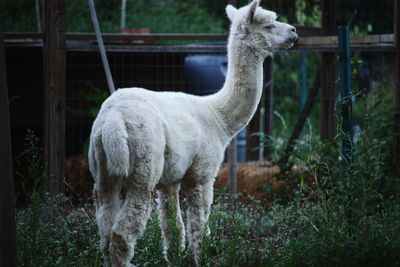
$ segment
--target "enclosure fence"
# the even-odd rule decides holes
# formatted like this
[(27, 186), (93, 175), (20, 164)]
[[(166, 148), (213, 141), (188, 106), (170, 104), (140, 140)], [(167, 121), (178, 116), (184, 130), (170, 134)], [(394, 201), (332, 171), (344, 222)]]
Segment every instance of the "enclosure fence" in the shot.
[[(94, 34), (66, 33), (62, 15), (64, 7), (63, 1), (45, 1), (45, 33), (5, 33), (7, 68), (11, 98), (11, 117), (14, 141), (14, 151), (21, 151), (25, 128), (34, 128), (43, 138), (46, 169), (50, 177), (49, 190), (55, 194), (64, 190), (65, 165), (75, 157), (81, 157), (80, 163), (85, 165), (84, 160), (87, 149), (90, 128), (101, 103), (108, 95), (107, 84)], [(294, 140), (298, 139), (307, 121), (322, 139), (335, 140), (337, 133), (337, 109), (339, 96), (338, 89), (338, 40), (334, 9), (335, 1), (322, 1), (322, 28), (317, 28), (298, 26), (300, 40), (291, 50), (276, 53), (272, 60), (268, 59), (264, 66), (264, 95), (259, 109), (247, 128), (239, 136), (237, 142), (230, 150), (234, 154), (226, 157), (233, 167), (225, 176), (232, 177), (241, 166), (247, 166), (255, 171), (262, 169), (272, 175), (276, 171), (270, 161), (277, 158), (277, 149), (285, 151), (286, 141), (292, 134)], [(226, 34), (150, 34), (103, 34), (110, 66), (116, 88), (142, 87), (154, 91), (177, 91), (200, 95), (212, 94), (222, 86), (226, 69)], [(393, 34), (379, 34), (350, 37), (349, 42), (352, 51), (367, 63), (360, 67), (366, 74), (359, 79), (368, 90), (384, 90), (388, 83), (395, 84), (395, 107), (400, 109), (399, 92), (399, 40), (399, 23), (395, 23)], [(367, 64), (380, 60), (389, 73), (389, 81), (377, 80), (383, 68)], [(231, 192), (240, 191), (242, 177), (238, 177), (239, 181), (231, 179)], [(273, 143), (266, 144), (261, 133), (274, 137)], [(398, 20), (398, 1), (394, 1), (395, 7), (394, 18)], [(169, 42), (185, 42), (184, 46), (164, 44)], [(362, 127), (362, 122), (355, 118), (354, 125)], [(39, 108), (36, 113), (31, 112), (33, 103)], [(289, 109), (288, 101), (295, 104)], [(396, 52), (397, 58), (392, 57)]]

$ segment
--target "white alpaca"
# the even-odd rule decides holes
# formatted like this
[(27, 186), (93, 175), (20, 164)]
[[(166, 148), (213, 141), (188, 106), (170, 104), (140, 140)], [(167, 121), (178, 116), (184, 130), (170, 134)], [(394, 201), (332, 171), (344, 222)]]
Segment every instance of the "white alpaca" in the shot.
[(194, 254), (197, 264), (201, 250), (201, 239), (204, 226), (208, 218), (213, 197), (213, 184), (224, 155), (224, 150), (234, 135), (248, 124), (255, 112), (262, 93), (262, 63), (265, 57), (275, 50), (290, 47), (297, 38), (294, 27), (276, 21), (276, 13), (259, 8), (259, 1), (255, 0), (247, 6), (237, 9), (228, 4), (226, 11), (231, 23), (228, 47), (228, 72), (226, 81), (222, 89), (214, 95), (200, 97), (182, 93), (162, 92), (154, 92), (139, 88), (121, 89), (116, 92), (104, 102), (92, 128), (89, 151), (89, 163), (92, 174), (95, 179), (94, 194), (97, 212), (96, 216), (101, 238), (101, 248), (106, 266), (128, 266), (133, 254), (136, 241), (142, 234), (151, 211), (155, 191), (158, 193), (160, 216), (165, 248), (169, 247), (169, 231), (166, 219), (168, 212), (167, 198), (174, 197), (177, 213), (176, 221), (181, 235), (181, 247), (172, 249), (183, 249), (185, 245), (185, 227), (182, 220), (179, 199), (180, 190), (187, 201), (187, 217), (186, 228), (189, 247)]

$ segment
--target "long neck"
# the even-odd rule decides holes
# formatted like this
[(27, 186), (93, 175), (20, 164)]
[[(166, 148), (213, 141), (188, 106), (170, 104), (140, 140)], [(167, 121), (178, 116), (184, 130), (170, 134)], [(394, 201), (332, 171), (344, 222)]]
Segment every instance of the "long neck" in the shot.
[(228, 49), (228, 68), (226, 80), (222, 89), (218, 92), (210, 97), (210, 104), (222, 120), (226, 129), (231, 137), (247, 125), (253, 116), (256, 110), (261, 97), (263, 80), (262, 75), (262, 64), (264, 57), (254, 52), (250, 46), (244, 43), (235, 43), (229, 40)]

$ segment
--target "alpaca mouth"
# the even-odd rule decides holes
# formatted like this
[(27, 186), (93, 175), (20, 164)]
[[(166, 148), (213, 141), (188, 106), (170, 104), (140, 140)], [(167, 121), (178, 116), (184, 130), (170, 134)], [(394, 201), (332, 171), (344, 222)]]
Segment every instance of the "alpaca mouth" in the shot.
[(296, 36), (290, 38), (284, 42), (283, 47), (284, 45), (284, 48), (288, 49), (292, 47), (298, 39), (298, 38), (297, 34)]
[(294, 44), (295, 40), (290, 40), (286, 41), (283, 45), (284, 48), (287, 49), (291, 48)]

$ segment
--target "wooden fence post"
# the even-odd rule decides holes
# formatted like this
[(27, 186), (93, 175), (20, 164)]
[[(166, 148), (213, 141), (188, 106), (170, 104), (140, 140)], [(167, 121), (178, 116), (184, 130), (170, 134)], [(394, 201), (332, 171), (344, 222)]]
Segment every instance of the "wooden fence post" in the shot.
[(65, 88), (66, 84), (65, 75), (65, 62), (66, 58), (65, 45), (65, 25), (64, 16), (65, 4), (64, 0), (44, 0), (44, 42), (43, 51), (44, 85), (44, 156), (45, 170), (48, 177), (48, 188), (51, 195), (56, 195), (63, 192), (64, 184), (63, 185), (64, 173), (65, 143)]
[[(320, 75), (321, 83), (320, 106), (320, 136), (322, 140), (333, 140), (336, 134), (336, 126), (334, 114), (334, 110), (336, 99), (337, 91), (335, 83), (336, 77), (335, 52), (325, 52), (321, 54), (321, 71)], [(335, 0), (322, 0), (322, 30), (324, 35), (336, 35), (336, 10), (335, 6), (336, 6)]]
[(0, 260), (0, 266), (12, 267), (17, 266), (16, 253), (16, 235), (15, 214), (14, 191), (13, 171), (12, 164), (11, 143), (10, 128), (8, 98), (8, 93), (6, 73), (5, 59), (4, 44), (3, 39), (2, 17), (0, 13), (0, 149), (1, 153), (0, 160), (0, 172), (1, 176), (0, 181)]
[[(229, 194), (232, 196), (236, 194), (237, 192), (237, 136), (235, 136), (232, 140), (228, 148), (228, 166), (229, 170), (228, 183)], [(236, 6), (236, 0), (229, 0), (228, 3), (234, 6)], [(228, 20), (228, 28), (230, 24)]]
[(232, 140), (228, 148), (228, 159), (229, 169), (228, 184), (229, 194), (234, 196), (237, 192), (237, 136), (235, 136)]
[[(396, 46), (396, 61), (395, 84), (395, 108), (396, 112), (395, 117), (395, 133), (397, 134), (395, 138), (395, 162), (397, 179), (400, 179), (400, 0), (394, 0), (394, 42)], [(400, 190), (400, 182), (398, 182), (398, 190)]]
[[(265, 136), (272, 136), (273, 132), (273, 118), (274, 114), (273, 109), (274, 98), (273, 87), (273, 57), (271, 56), (265, 59), (264, 64), (264, 69), (265, 73), (264, 80), (264, 94), (265, 116)], [(265, 152), (267, 160), (271, 160), (272, 148), (273, 147), (269, 146), (265, 148)]]

